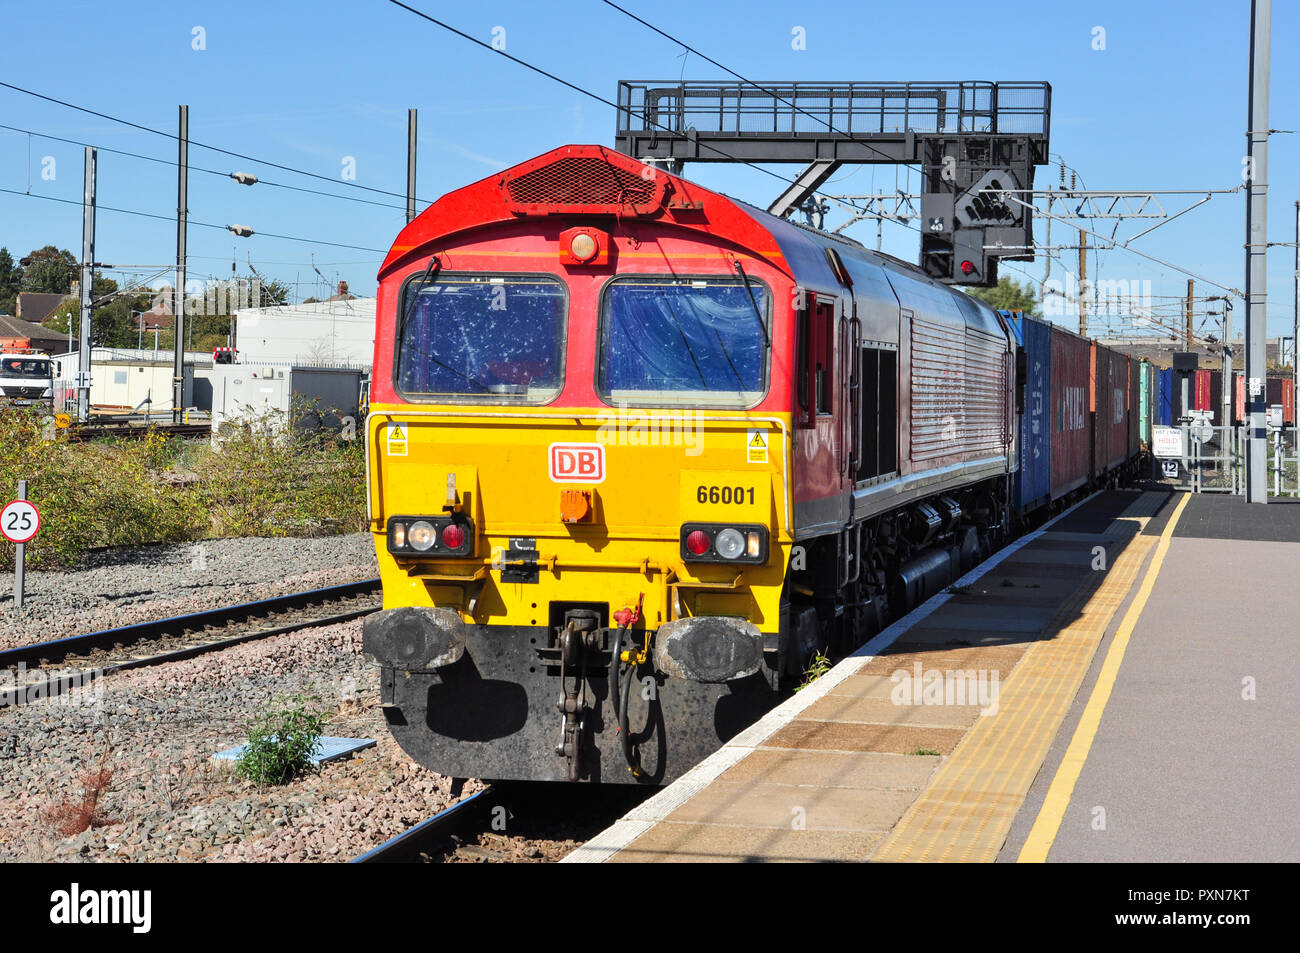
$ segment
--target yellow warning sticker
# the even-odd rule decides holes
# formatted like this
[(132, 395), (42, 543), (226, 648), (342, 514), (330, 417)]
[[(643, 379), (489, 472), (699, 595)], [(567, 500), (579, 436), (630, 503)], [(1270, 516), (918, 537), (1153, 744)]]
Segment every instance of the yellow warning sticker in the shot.
[(747, 432), (746, 453), (747, 462), (763, 464), (768, 463), (768, 434), (766, 430), (758, 430), (752, 429)]
[(408, 456), (408, 432), (409, 424), (398, 422), (388, 424), (386, 443), (388, 456)]

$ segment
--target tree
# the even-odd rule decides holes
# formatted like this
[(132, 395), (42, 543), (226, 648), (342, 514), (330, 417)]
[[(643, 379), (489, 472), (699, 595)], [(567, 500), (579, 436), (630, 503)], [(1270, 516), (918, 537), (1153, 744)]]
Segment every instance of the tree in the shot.
[(51, 244), (33, 252), (21, 261), (24, 266), (22, 274), (22, 291), (32, 293), (69, 294), (77, 269), (77, 260), (69, 250), (61, 250)]
[(997, 285), (991, 288), (971, 287), (962, 289), (998, 310), (1019, 310), (1030, 316), (1037, 317), (1041, 314), (1039, 304), (1032, 285), (1028, 282), (1023, 286), (1008, 277), (1004, 276), (999, 278)]
[(7, 248), (0, 247), (0, 314), (14, 314), (16, 310), (16, 298), (21, 289), (23, 273), (21, 267), (16, 264)]

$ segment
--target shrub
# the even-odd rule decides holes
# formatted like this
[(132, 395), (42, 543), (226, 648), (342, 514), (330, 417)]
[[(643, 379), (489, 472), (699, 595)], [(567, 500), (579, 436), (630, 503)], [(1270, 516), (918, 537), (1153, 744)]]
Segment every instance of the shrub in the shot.
[(285, 704), (294, 706), (271, 711), (247, 725), (248, 743), (237, 763), (237, 772), (244, 778), (260, 786), (287, 784), (313, 767), (310, 758), (321, 736), (328, 717), (324, 712), (308, 709), (309, 700), (300, 696)]
[[(362, 440), (345, 441), (323, 432), (306, 435), (276, 434), (255, 426), (236, 427), (216, 450), (208, 443), (169, 438), (155, 430), (142, 439), (110, 439), (80, 443), (69, 441), (66, 431), (54, 431), (42, 413), (8, 407), (0, 411), (0, 498), (10, 499), (20, 478), (28, 480), (28, 496), (42, 511), (43, 525), (40, 535), (28, 546), (29, 566), (46, 569), (74, 566), (90, 548), (188, 541), (226, 536), (296, 536), (361, 531), (365, 526), (364, 449)], [(0, 546), (0, 570), (12, 567), (13, 546)]]

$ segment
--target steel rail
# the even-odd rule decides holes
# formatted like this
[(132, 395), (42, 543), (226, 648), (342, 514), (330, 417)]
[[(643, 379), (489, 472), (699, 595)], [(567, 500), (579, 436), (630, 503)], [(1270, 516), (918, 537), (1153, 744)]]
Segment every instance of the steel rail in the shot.
[(493, 792), (493, 788), (487, 788), (459, 801), (440, 812), (364, 853), (353, 858), (349, 863), (393, 863), (412, 859), (429, 840), (450, 834), (451, 828), (469, 824), (488, 806), (486, 795)]

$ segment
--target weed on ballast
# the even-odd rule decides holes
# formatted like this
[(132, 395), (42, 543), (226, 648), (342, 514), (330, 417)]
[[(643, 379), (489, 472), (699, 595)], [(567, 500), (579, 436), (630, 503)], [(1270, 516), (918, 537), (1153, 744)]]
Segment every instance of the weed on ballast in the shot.
[(260, 786), (287, 784), (313, 768), (311, 759), (328, 720), (328, 714), (311, 707), (314, 700), (298, 696), (279, 709), (268, 712), (247, 725), (248, 744), (236, 762), (239, 776)]
[(101, 802), (112, 785), (113, 770), (106, 765), (110, 753), (106, 750), (98, 764), (84, 772), (77, 778), (82, 790), (80, 799), (65, 798), (44, 811), (44, 818), (60, 837), (72, 837), (94, 827), (105, 827), (119, 822), (103, 809)]
[(940, 752), (931, 748), (921, 747), (917, 747), (907, 753), (908, 755), (917, 756), (940, 756)]

